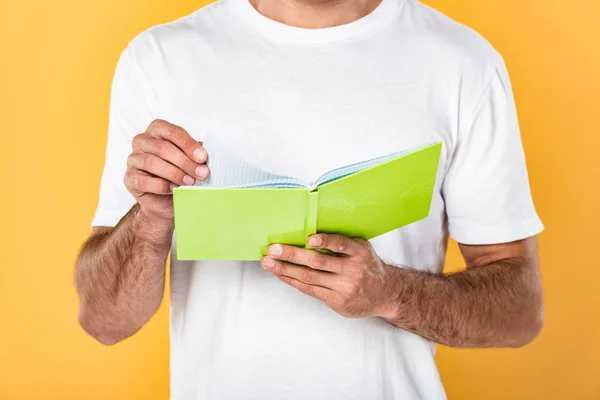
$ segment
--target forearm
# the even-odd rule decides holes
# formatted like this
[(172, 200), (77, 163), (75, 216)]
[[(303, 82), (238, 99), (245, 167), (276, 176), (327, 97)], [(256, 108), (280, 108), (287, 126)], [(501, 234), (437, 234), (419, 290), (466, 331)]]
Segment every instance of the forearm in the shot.
[(103, 343), (112, 344), (133, 334), (154, 314), (161, 302), (164, 290), (166, 257), (169, 251), (173, 229), (171, 224), (151, 219), (139, 212), (137, 204), (119, 223), (115, 228), (92, 236), (83, 247), (78, 259), (76, 269), (76, 284), (80, 299), (80, 323), (93, 336)]
[(388, 322), (438, 343), (454, 347), (515, 347), (523, 345), (532, 340), (541, 329), (543, 302), (538, 270), (520, 259), (506, 259), (445, 276), (434, 275), (400, 267), (396, 272), (398, 293), (393, 299), (392, 315), (385, 318)]

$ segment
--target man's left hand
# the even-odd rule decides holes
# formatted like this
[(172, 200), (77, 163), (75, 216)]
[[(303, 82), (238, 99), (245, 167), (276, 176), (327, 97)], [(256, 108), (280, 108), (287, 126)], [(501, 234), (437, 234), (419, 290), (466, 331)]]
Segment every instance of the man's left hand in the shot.
[(294, 287), (304, 293), (323, 301), (339, 314), (349, 318), (370, 317), (392, 318), (398, 305), (393, 304), (401, 283), (399, 278), (400, 268), (385, 264), (377, 255), (369, 241), (332, 234), (316, 234), (308, 237), (308, 246), (317, 249), (327, 249), (335, 254), (326, 254), (320, 251), (279, 244), (271, 245), (268, 250), (268, 256), (262, 257), (261, 264), (263, 268), (274, 273), (276, 277), (285, 283)]

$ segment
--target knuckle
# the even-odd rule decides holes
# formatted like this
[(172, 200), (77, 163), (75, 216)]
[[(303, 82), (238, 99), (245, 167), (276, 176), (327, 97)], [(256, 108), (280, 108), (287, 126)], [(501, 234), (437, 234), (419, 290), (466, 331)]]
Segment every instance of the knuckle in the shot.
[(155, 166), (155, 160), (153, 156), (151, 155), (144, 155), (143, 164), (143, 168), (148, 171), (153, 170)]
[(132, 149), (136, 150), (135, 149), (139, 148), (140, 145), (143, 139), (144, 134), (138, 134), (134, 136), (131, 142), (132, 148)]
[(315, 253), (312, 258), (311, 262), (311, 266), (312, 266), (317, 269), (322, 269), (325, 265), (325, 257), (319, 253), (315, 252)]
[(126, 160), (127, 167), (132, 168), (135, 166), (135, 157), (134, 152), (127, 157), (127, 162)]
[(166, 130), (166, 136), (169, 140), (173, 140), (177, 138), (181, 135), (182, 128), (178, 126), (174, 125), (170, 125)]
[(148, 183), (145, 177), (143, 176), (139, 176), (135, 178), (134, 179), (134, 187), (139, 190), (143, 192), (146, 191), (148, 184)]
[(315, 274), (310, 271), (306, 270), (303, 270), (300, 275), (301, 282), (302, 281), (308, 283), (313, 283), (315, 280)]
[(345, 238), (339, 237), (336, 240), (336, 244), (335, 249), (336, 247), (336, 252), (343, 252), (346, 250), (347, 246), (346, 240), (343, 239)]
[(300, 284), (299, 287), (300, 291), (308, 295), (312, 295), (311, 296), (314, 294), (314, 290), (312, 286), (308, 285), (303, 283), (304, 284)]
[(167, 144), (166, 142), (161, 140), (157, 140), (154, 146), (155, 148), (156, 154), (162, 158), (164, 158), (167, 152)]
[(155, 130), (161, 126), (165, 123), (165, 121), (161, 119), (156, 119), (152, 121), (151, 122), (147, 128), (147, 131), (151, 131)]

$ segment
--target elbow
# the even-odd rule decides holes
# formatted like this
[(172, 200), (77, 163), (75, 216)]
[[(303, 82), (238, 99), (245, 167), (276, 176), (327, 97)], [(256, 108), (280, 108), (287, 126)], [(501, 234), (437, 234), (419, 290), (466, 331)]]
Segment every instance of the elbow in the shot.
[[(543, 328), (545, 315), (544, 314), (544, 296), (542, 283), (537, 267), (533, 274), (524, 279), (520, 298), (521, 301), (517, 301), (514, 308), (515, 322), (517, 322), (513, 338), (515, 339), (510, 346), (519, 348), (529, 344), (538, 337)], [(528, 270), (533, 271), (530, 267)]]
[(82, 329), (88, 334), (100, 343), (106, 346), (112, 346), (120, 342), (128, 337), (128, 335), (122, 335), (112, 329), (109, 329), (109, 324), (102, 322), (100, 316), (91, 315), (90, 312), (81, 308), (78, 317), (79, 323)]
[(520, 348), (525, 346), (532, 342), (540, 333), (543, 327), (543, 316), (541, 316), (528, 323), (528, 326), (524, 327), (518, 336), (518, 340), (515, 341), (511, 347)]
[(511, 347), (520, 348), (532, 342), (542, 331), (544, 323), (544, 308), (541, 300), (532, 307), (530, 311), (524, 319), (518, 333), (514, 336), (518, 339), (513, 342)]

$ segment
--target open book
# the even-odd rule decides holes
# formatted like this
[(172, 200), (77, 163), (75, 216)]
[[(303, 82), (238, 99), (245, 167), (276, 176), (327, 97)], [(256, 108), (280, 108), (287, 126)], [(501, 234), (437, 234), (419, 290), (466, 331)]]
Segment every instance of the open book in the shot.
[(290, 177), (273, 174), (253, 166), (212, 134), (203, 143), (209, 155), (207, 164), (211, 172), (209, 179), (197, 182), (195, 186), (175, 188), (173, 193), (175, 214), (176, 254), (179, 260), (259, 260), (270, 244), (279, 243), (306, 247), (306, 238), (315, 232), (336, 233), (351, 237), (360, 237), (367, 240), (427, 217), (433, 192), (441, 148), (440, 141), (331, 170), (312, 182), (306, 182)]

